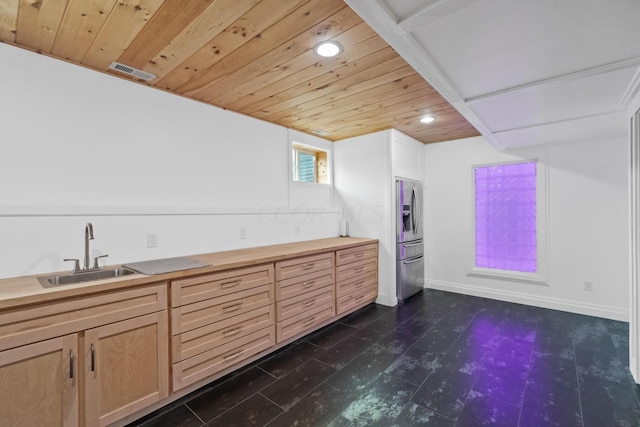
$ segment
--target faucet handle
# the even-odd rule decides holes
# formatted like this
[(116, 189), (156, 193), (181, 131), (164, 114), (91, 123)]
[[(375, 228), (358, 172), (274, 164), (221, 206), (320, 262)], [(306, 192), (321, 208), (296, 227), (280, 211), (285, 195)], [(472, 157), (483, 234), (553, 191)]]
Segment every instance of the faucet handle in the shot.
[(101, 255), (94, 258), (94, 264), (92, 269), (97, 270), (101, 269), (100, 268), (99, 264), (99, 260), (100, 258), (104, 258), (110, 256), (107, 254), (103, 255)]
[(75, 262), (74, 263), (74, 267), (72, 271), (72, 274), (75, 274), (81, 272), (81, 269), (79, 263), (79, 259), (64, 259), (62, 260), (66, 262), (71, 261)]

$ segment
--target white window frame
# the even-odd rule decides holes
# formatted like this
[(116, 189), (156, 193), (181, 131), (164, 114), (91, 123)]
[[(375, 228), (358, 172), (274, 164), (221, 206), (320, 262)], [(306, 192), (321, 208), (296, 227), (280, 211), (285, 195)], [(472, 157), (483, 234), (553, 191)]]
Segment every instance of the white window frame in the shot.
[[(471, 238), (469, 254), (469, 266), (467, 276), (496, 279), (542, 285), (548, 285), (548, 249), (547, 245), (548, 239), (548, 182), (546, 162), (544, 159), (533, 158), (483, 164), (475, 164), (471, 166), (471, 233)], [(536, 229), (537, 251), (537, 271), (532, 273), (477, 267), (476, 263), (475, 190), (475, 170), (479, 167), (487, 167), (521, 163), (536, 162)]]
[[(333, 188), (333, 176), (332, 161), (333, 151), (332, 142), (328, 141), (298, 132), (289, 130), (288, 159), (288, 183), (293, 186), (319, 188)], [(301, 181), (296, 181), (293, 176), (294, 159), (293, 157), (294, 145), (306, 148), (310, 151), (314, 152), (321, 151), (326, 152), (327, 156), (327, 169), (328, 183), (309, 182)]]

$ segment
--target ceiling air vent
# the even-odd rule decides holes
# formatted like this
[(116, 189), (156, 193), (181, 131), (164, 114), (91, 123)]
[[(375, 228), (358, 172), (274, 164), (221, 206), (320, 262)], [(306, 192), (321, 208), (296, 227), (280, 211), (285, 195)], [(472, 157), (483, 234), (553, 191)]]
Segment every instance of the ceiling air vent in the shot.
[(322, 130), (312, 130), (312, 132), (318, 135), (323, 136), (327, 136), (331, 135), (331, 132), (329, 132)]
[(142, 79), (146, 81), (150, 81), (157, 77), (156, 75), (125, 65), (118, 62), (112, 62), (108, 68), (136, 78)]

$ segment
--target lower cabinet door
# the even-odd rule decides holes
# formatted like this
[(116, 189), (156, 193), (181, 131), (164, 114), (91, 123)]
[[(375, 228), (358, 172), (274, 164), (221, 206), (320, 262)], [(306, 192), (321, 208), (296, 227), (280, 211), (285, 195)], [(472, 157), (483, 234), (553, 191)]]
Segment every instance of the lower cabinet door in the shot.
[(168, 396), (169, 385), (168, 342), (168, 320), (166, 311), (162, 311), (85, 331), (84, 344), (84, 369), (86, 382), (84, 398), (86, 426), (104, 426), (146, 407)]
[(0, 352), (0, 424), (4, 426), (78, 426), (78, 360), (77, 356), (78, 338), (77, 333), (64, 336)]

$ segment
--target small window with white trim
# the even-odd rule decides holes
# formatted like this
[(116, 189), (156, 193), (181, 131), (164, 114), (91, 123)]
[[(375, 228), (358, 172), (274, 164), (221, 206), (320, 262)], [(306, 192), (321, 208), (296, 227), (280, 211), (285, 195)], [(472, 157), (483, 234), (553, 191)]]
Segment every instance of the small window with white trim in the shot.
[(294, 143), (292, 146), (292, 177), (293, 181), (325, 184), (329, 184), (328, 163), (327, 151), (322, 150), (315, 147)]

